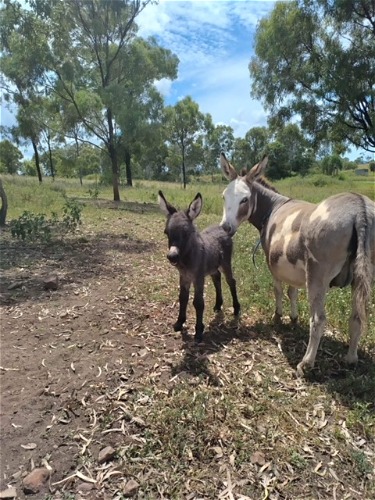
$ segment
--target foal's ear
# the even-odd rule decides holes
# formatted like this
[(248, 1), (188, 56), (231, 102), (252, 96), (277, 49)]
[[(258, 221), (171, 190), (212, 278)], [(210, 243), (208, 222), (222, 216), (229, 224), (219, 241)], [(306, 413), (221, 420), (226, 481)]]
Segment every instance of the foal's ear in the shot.
[(171, 215), (176, 212), (177, 212), (176, 208), (169, 204), (163, 194), (161, 190), (159, 190), (158, 195), (159, 206), (166, 216)]
[(202, 197), (200, 193), (197, 193), (197, 194), (193, 201), (191, 202), (187, 211), (187, 214), (190, 219), (193, 220), (200, 214), (202, 206), (203, 200), (202, 202)]
[(220, 159), (220, 163), (224, 176), (231, 181), (237, 178), (238, 174), (234, 168), (227, 159), (224, 153), (222, 152), (221, 151)]
[(250, 183), (254, 182), (256, 179), (263, 175), (264, 172), (268, 162), (268, 156), (264, 156), (262, 160), (258, 164), (254, 165), (247, 175), (246, 177), (246, 181)]

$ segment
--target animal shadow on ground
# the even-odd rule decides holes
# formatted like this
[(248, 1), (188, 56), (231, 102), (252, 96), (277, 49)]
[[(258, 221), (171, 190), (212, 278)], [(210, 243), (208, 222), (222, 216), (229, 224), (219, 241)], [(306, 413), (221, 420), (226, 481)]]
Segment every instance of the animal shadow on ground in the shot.
[[(348, 344), (332, 335), (326, 333), (321, 339), (315, 363), (314, 369), (305, 372), (305, 380), (310, 383), (324, 385), (328, 391), (335, 394), (345, 405), (350, 407), (357, 402), (367, 404), (375, 409), (375, 359), (373, 353), (368, 353), (362, 349), (358, 350), (359, 362), (354, 366), (349, 366), (344, 363), (343, 358), (347, 351)], [(253, 327), (258, 337), (270, 340), (270, 332), (274, 332), (280, 343), (283, 355), (291, 367), (295, 370), (298, 363), (304, 356), (309, 337), (309, 329), (307, 325), (301, 325), (281, 324), (276, 326), (272, 323), (257, 322)]]
[[(206, 378), (211, 385), (220, 385), (218, 378), (210, 369), (209, 359), (210, 355), (221, 350), (235, 339), (241, 342), (250, 343), (255, 340), (279, 345), (288, 364), (295, 370), (298, 363), (302, 358), (305, 352), (308, 340), (309, 333), (307, 325), (297, 325), (283, 324), (275, 326), (272, 322), (258, 322), (251, 326), (241, 323), (241, 319), (223, 320), (223, 313), (218, 313), (205, 330), (203, 342), (197, 345), (194, 341), (193, 336), (184, 329), (182, 333), (184, 356), (180, 363), (172, 367), (172, 375), (184, 372), (194, 376), (201, 376)], [(314, 369), (305, 374), (306, 383), (323, 385), (330, 392), (340, 399), (342, 403), (349, 407), (353, 407), (357, 403), (361, 403), (375, 409), (375, 359), (371, 354), (359, 349), (359, 360), (356, 366), (346, 366), (342, 359), (347, 349), (347, 344), (333, 336), (325, 335), (322, 339), (319, 348)]]
[(184, 328), (181, 333), (182, 335), (184, 356), (180, 363), (172, 367), (172, 376), (184, 372), (194, 376), (201, 376), (206, 378), (210, 384), (217, 386), (221, 384), (218, 377), (210, 371), (208, 356), (215, 353), (221, 351), (224, 347), (235, 339), (241, 342), (249, 342), (257, 336), (254, 332), (248, 325), (242, 324), (241, 318), (231, 317), (231, 319), (224, 320), (224, 314), (221, 312), (216, 314), (213, 319), (206, 328), (203, 335), (203, 341), (198, 344), (195, 341), (193, 335)]

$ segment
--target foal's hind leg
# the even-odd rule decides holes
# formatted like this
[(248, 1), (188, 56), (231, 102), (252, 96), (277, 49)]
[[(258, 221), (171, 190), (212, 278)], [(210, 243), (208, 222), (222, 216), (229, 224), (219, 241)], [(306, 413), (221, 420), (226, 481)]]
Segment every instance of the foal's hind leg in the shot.
[(230, 289), (232, 297), (234, 313), (235, 316), (238, 316), (240, 313), (240, 308), (241, 310), (240, 304), (238, 300), (236, 285), (236, 281), (234, 277), (233, 276), (232, 268), (230, 264), (223, 264), (221, 267), (226, 279), (228, 285)]
[(194, 285), (194, 295), (193, 304), (195, 308), (196, 312), (196, 318), (195, 339), (196, 342), (201, 342), (202, 340), (204, 328), (203, 320), (204, 304), (204, 276), (202, 272), (202, 276), (195, 280)]
[(212, 280), (215, 287), (216, 295), (216, 299), (214, 309), (215, 312), (220, 312), (223, 304), (222, 292), (221, 281), (221, 275), (220, 271), (216, 271), (215, 273), (211, 275)]

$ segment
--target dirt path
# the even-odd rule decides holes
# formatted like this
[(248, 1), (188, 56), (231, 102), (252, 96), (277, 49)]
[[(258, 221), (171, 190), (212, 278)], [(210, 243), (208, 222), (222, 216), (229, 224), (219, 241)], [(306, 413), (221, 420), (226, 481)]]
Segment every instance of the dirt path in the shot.
[[(80, 235), (49, 247), (42, 247), (16, 242), (3, 233), (1, 253), (3, 272), (1, 280), (1, 491), (11, 486), (16, 488), (17, 498), (26, 498), (21, 482), (34, 467), (44, 467), (51, 472), (50, 480), (32, 497), (38, 499), (104, 499), (134, 496), (141, 498), (219, 498), (219, 492), (228, 490), (221, 498), (242, 498), (231, 492), (229, 468), (219, 464), (227, 445), (229, 464), (233, 465), (232, 475), (237, 477), (237, 491), (252, 492), (257, 499), (268, 490), (266, 472), (270, 486), (279, 472), (268, 470), (265, 447), (254, 459), (256, 434), (247, 436), (253, 453), (241, 455), (242, 437), (234, 450), (223, 424), (228, 410), (223, 404), (223, 387), (228, 387), (227, 403), (235, 387), (239, 386), (238, 408), (233, 408), (243, 424), (260, 434), (266, 422), (257, 391), (266, 380), (294, 399), (311, 390), (293, 378), (293, 370), (283, 356), (279, 341), (270, 330), (262, 339), (251, 326), (256, 322), (244, 316), (240, 326), (220, 316), (210, 324), (205, 345), (194, 351), (191, 335), (172, 334), (171, 328), (176, 312), (177, 279), (171, 280), (171, 271), (165, 261), (161, 219), (129, 216), (111, 219), (108, 225), (86, 227)], [(316, 473), (325, 470), (328, 477), (315, 475), (317, 483), (309, 486), (304, 482), (302, 469), (292, 463), (293, 475), (286, 465), (284, 479), (277, 479), (278, 488), (265, 498), (332, 498), (332, 491), (338, 492), (336, 498), (369, 498), (369, 479), (348, 476), (352, 466), (349, 462), (339, 471), (332, 449), (326, 457), (319, 443), (314, 451), (309, 440), (304, 451), (295, 450), (303, 465), (311, 451), (321, 458), (315, 463)], [(212, 428), (203, 432), (198, 449), (189, 444), (191, 435), (174, 436), (172, 445), (173, 422), (192, 419), (188, 427), (199, 436), (199, 415), (173, 413), (189, 394), (204, 395), (206, 390), (217, 399), (216, 410), (204, 402), (213, 420)], [(163, 455), (179, 438), (186, 469), (178, 469)], [(316, 399), (315, 415), (310, 422), (320, 421), (323, 434), (329, 405)], [(366, 435), (358, 449), (370, 463), (372, 438)], [(59, 276), (57, 291), (44, 290), (43, 280), (49, 276)], [(306, 425), (298, 417), (285, 415), (289, 422), (283, 440), (293, 427)], [(99, 452), (110, 445), (115, 455), (99, 460)], [(202, 467), (189, 477), (181, 478), (201, 460)], [(186, 483), (183, 497), (173, 478)], [(242, 381), (243, 373), (251, 373), (251, 384)], [(346, 431), (351, 441), (362, 436)], [(299, 490), (293, 490), (293, 481), (300, 481)], [(193, 318), (191, 312), (188, 326), (191, 333)], [(247, 411), (251, 413), (251, 424), (246, 419)], [(336, 416), (331, 429), (339, 426)], [(252, 349), (240, 350), (249, 342)], [(277, 370), (282, 370), (284, 383)]]

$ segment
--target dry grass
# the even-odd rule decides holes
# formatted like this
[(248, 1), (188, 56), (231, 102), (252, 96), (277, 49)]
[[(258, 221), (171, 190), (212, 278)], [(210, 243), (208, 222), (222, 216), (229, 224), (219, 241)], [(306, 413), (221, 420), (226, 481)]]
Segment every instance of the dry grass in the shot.
[[(302, 380), (295, 377), (295, 368), (305, 349), (308, 335), (308, 321), (305, 300), (301, 296), (301, 326), (292, 328), (287, 318), (284, 325), (275, 327), (270, 322), (273, 300), (269, 277), (260, 254), (256, 255), (257, 269), (252, 268), (250, 249), (257, 235), (244, 227), (236, 238), (235, 268), (243, 314), (238, 322), (233, 320), (226, 291), (224, 313), (214, 316), (213, 285), (206, 281), (205, 341), (197, 347), (193, 341), (194, 310), (189, 306), (187, 328), (182, 335), (173, 333), (171, 326), (177, 314), (178, 275), (165, 260), (164, 218), (154, 205), (131, 203), (120, 205), (87, 199), (81, 233), (65, 246), (58, 246), (52, 251), (61, 272), (82, 274), (80, 287), (51, 297), (48, 308), (60, 311), (63, 303), (69, 317), (82, 314), (83, 330), (91, 310), (106, 315), (106, 328), (91, 322), (87, 340), (67, 347), (63, 340), (46, 340), (61, 349), (61, 371), (73, 377), (86, 362), (93, 364), (86, 380), (72, 379), (69, 395), (58, 392), (67, 382), (64, 377), (51, 378), (49, 390), (57, 401), (44, 424), (44, 438), (52, 453), (43, 459), (59, 472), (51, 479), (50, 493), (39, 498), (75, 500), (85, 497), (78, 489), (83, 483), (92, 487), (85, 496), (90, 499), (124, 499), (133, 485), (134, 498), (157, 499), (263, 499), (370, 499), (375, 497), (375, 335), (373, 331), (363, 340), (358, 367), (348, 370), (340, 361), (346, 344), (343, 315), (348, 305), (346, 294), (333, 296), (329, 314), (330, 328), (319, 349), (316, 368)], [(29, 268), (31, 274), (46, 249), (7, 241), (2, 261), (5, 281), (20, 279)], [(16, 328), (18, 315), (24, 306), (38, 307), (39, 303), (18, 287), (12, 293), (12, 305), (3, 308), (9, 330)], [(61, 439), (71, 449), (70, 468), (59, 468), (53, 449)], [(105, 463), (98, 463), (98, 452), (109, 444), (115, 449), (115, 455)], [(65, 315), (61, 321), (52, 323), (54, 335), (66, 335)], [(203, 226), (218, 219), (216, 215), (204, 215), (199, 223)], [(79, 265), (69, 260), (73, 251), (82, 253)], [(76, 312), (75, 304), (81, 300), (86, 312)], [(52, 260), (39, 263), (50, 267)]]

